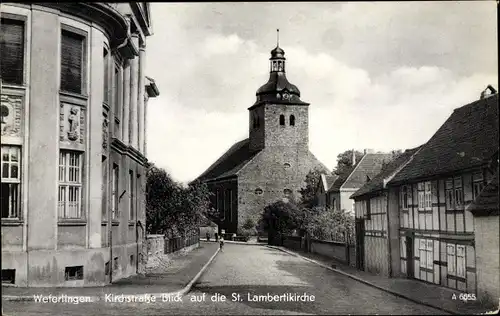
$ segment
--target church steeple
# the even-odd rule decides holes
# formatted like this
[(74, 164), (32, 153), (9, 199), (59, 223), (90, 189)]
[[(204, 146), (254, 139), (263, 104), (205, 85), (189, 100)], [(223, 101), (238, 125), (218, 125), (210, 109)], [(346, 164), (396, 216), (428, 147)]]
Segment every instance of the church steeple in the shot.
[(294, 85), (290, 83), (286, 77), (285, 68), (285, 51), (279, 47), (279, 28), (277, 31), (277, 46), (271, 51), (270, 64), (270, 76), (268, 82), (259, 88), (256, 93), (256, 101), (252, 107), (265, 103), (284, 104), (307, 105), (309, 104), (300, 100), (300, 90)]
[(284, 57), (284, 53), (285, 53), (279, 46), (279, 29), (277, 29), (277, 44), (276, 48), (271, 51), (270, 66), (270, 72), (285, 72), (285, 62), (286, 58)]

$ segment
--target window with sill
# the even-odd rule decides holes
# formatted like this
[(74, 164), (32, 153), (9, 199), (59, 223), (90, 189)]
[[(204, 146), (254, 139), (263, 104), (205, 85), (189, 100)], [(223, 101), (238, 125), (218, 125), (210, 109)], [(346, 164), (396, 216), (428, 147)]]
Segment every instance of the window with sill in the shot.
[(102, 194), (101, 202), (102, 210), (102, 221), (107, 221), (107, 208), (108, 186), (108, 161), (106, 157), (102, 155), (102, 161), (101, 165), (102, 171), (102, 186), (101, 190)]
[(456, 276), (458, 277), (465, 278), (466, 276), (465, 246), (463, 245), (451, 244), (447, 244), (447, 259), (448, 275)]
[(482, 190), (484, 186), (484, 181), (482, 172), (478, 172), (473, 174), (473, 199), (475, 199), (478, 197)]
[(83, 219), (82, 207), (81, 203), (82, 199), (82, 193), (83, 153), (81, 152), (66, 150), (61, 150), (59, 157), (59, 178), (58, 201), (58, 214), (60, 219)]
[(463, 194), (462, 177), (456, 177), (452, 178), (446, 180), (445, 186), (446, 206), (446, 210), (458, 210), (463, 209)]
[(16, 219), (20, 217), (20, 193), (21, 177), (20, 173), (21, 159), (21, 148), (18, 146), (13, 146), (1, 145), (1, 152), (1, 210), (2, 218), (9, 218)]
[(117, 164), (113, 164), (112, 183), (112, 196), (111, 215), (111, 219), (113, 220), (118, 219), (119, 215), (119, 195), (118, 191), (119, 177), (119, 167)]
[(85, 37), (81, 35), (63, 29), (61, 33), (61, 81), (60, 85), (62, 91), (79, 94), (83, 94), (83, 86), (84, 78), (83, 74), (84, 68), (84, 49)]
[(0, 60), (1, 70), (0, 75), (2, 83), (4, 84), (23, 85), (24, 69), (24, 42), (25, 22), (21, 20), (6, 18), (2, 17), (0, 27)]
[(401, 189), (400, 198), (400, 203), (401, 207), (403, 210), (407, 210), (409, 205), (408, 200), (409, 202), (409, 190), (408, 186), (404, 185), (403, 185)]

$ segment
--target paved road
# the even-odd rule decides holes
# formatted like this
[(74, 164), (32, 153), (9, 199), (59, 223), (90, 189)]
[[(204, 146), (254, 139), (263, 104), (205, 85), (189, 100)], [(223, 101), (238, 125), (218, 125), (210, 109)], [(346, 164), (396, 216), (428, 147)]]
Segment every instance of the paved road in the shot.
[[(250, 246), (231, 244), (226, 244), (224, 252), (220, 253), (190, 293), (183, 298), (183, 302), (127, 303), (119, 303), (55, 304), (43, 304), (31, 302), (4, 302), (3, 309), (5, 315), (132, 315), (151, 315), (184, 314), (212, 315), (231, 314), (245, 315), (250, 314), (404, 314), (444, 314), (438, 310), (419, 305), (371, 287), (281, 251), (261, 246)], [(282, 295), (287, 293), (305, 295), (310, 301), (277, 301), (255, 300), (256, 296)], [(228, 299), (224, 302), (212, 302), (210, 297), (223, 295)], [(202, 302), (191, 302), (192, 297), (202, 300)]]

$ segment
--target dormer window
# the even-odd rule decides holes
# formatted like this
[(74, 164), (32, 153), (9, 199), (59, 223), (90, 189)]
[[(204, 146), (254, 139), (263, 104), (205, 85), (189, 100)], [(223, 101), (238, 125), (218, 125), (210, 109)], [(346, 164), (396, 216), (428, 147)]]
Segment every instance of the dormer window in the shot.
[(294, 126), (295, 124), (295, 117), (294, 115), (290, 115), (290, 119), (289, 117), (290, 121), (290, 126)]
[(285, 125), (285, 119), (284, 115), (280, 115), (279, 120), (280, 125), (283, 126)]

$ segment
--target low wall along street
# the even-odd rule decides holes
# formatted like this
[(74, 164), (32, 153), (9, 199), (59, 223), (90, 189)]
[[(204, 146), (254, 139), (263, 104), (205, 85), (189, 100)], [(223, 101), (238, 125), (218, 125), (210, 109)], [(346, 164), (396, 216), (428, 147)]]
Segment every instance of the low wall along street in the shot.
[(289, 249), (293, 250), (304, 251), (314, 253), (346, 263), (354, 267), (356, 258), (355, 253), (355, 245), (350, 245), (346, 246), (346, 244), (341, 242), (328, 241), (315, 239), (310, 239), (309, 243), (308, 245), (305, 237), (293, 236), (284, 236), (283, 241), (283, 246)]
[(172, 253), (182, 250), (189, 247), (191, 248), (195, 248), (199, 246), (199, 235), (194, 234), (187, 237), (181, 237), (167, 238), (163, 235), (147, 235), (147, 249), (148, 257), (155, 256)]

